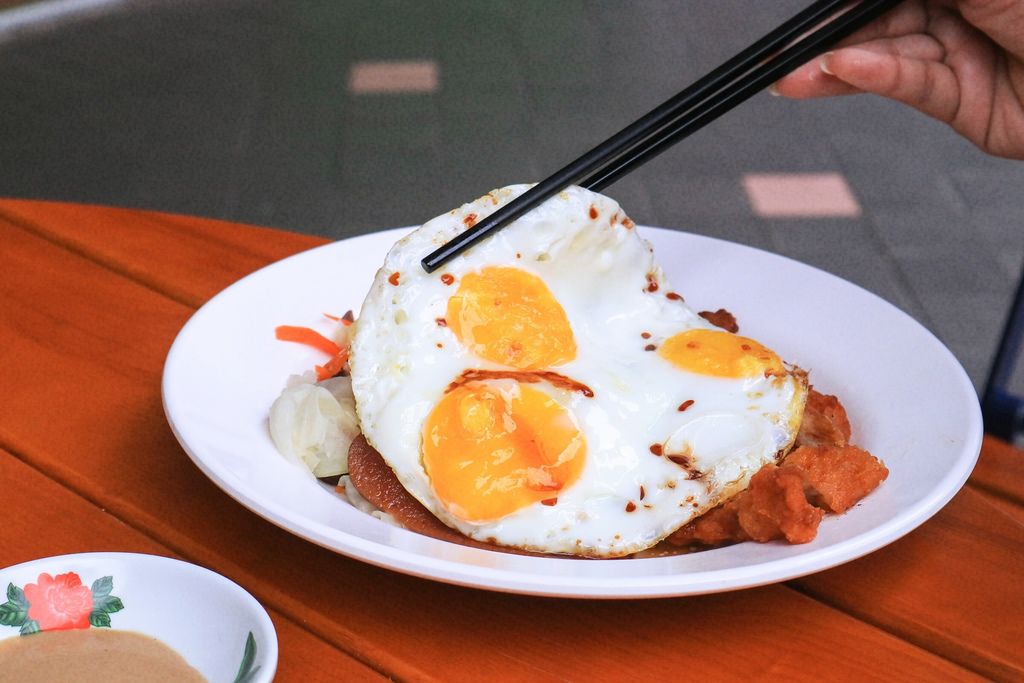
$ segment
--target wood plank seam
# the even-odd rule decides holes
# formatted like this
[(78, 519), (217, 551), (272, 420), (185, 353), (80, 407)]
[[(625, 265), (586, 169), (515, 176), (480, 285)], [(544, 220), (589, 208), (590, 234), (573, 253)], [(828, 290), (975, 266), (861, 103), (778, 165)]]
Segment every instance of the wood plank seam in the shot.
[[(859, 614), (855, 611), (844, 610), (841, 606), (814, 591), (799, 585), (799, 579), (796, 579), (785, 584), (797, 592), (826, 606), (839, 611), (922, 650), (989, 680), (995, 680), (992, 676), (992, 672), (980, 669), (964, 659), (960, 659), (938, 651), (919, 638), (912, 632), (908, 632), (898, 628), (889, 629), (879, 620), (871, 619), (869, 613)], [(1008, 676), (1005, 680), (1012, 680)]]
[[(4, 434), (0, 433), (0, 454), (5, 453), (63, 488), (73, 495), (133, 530), (182, 559), (202, 566), (206, 566), (196, 553), (188, 551), (172, 542), (152, 533), (142, 526), (134, 524), (130, 518), (117, 512), (114, 508), (103, 505), (69, 483), (43, 470), (22, 454), (7, 441)], [(347, 648), (329, 638), (323, 633), (312, 627), (310, 622), (299, 617), (283, 606), (268, 599), (257, 598), (261, 604), (281, 615), (298, 628), (361, 663), (382, 676), (394, 680), (394, 674), (381, 668), (377, 663), (362, 656), (352, 648)], [(247, 591), (256, 592), (239, 582)]]
[(30, 223), (0, 210), (0, 217), (11, 225), (59, 247), (71, 253), (118, 275), (136, 284), (140, 285), (192, 310), (196, 310), (194, 303), (161, 288), (157, 285), (122, 269), (117, 262), (101, 258), (96, 255), (78, 248), (70, 241), (59, 239), (37, 228)]
[(979, 487), (973, 487), (987, 503), (994, 509), (996, 513), (1007, 517), (1019, 525), (1024, 526), (1024, 508), (1015, 500), (1004, 497), (994, 493), (985, 487), (981, 486)]
[(1005, 491), (996, 487), (991, 486), (985, 482), (977, 482), (969, 479), (967, 485), (983, 493), (1002, 500), (1007, 503), (1015, 505), (1019, 507), (1024, 507), (1021, 501), (1014, 496), (1009, 494)]

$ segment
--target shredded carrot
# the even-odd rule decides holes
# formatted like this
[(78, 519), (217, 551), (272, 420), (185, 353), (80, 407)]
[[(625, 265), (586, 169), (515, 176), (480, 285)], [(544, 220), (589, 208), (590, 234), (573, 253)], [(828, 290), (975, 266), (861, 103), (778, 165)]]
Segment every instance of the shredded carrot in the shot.
[(313, 329), (305, 327), (281, 325), (275, 329), (275, 335), (278, 340), (294, 342), (305, 344), (318, 349), (332, 356), (338, 356), (343, 350), (334, 342)]
[(349, 353), (347, 349), (343, 349), (322, 366), (320, 365), (315, 366), (318, 382), (335, 376), (342, 370), (348, 358)]

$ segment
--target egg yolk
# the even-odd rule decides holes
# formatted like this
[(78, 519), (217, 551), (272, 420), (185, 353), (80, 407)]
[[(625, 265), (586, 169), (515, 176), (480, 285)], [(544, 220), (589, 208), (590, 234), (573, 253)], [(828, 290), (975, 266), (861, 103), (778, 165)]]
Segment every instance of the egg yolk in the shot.
[(448, 300), (446, 323), (460, 341), (481, 358), (506, 366), (521, 369), (539, 369), (559, 365), (573, 360), (576, 355), (576, 343), (565, 311), (539, 277), (519, 269), (507, 267), (487, 267), (479, 271), (462, 276), (458, 291)]
[(699, 374), (727, 378), (746, 378), (763, 376), (767, 374), (782, 375), (785, 370), (778, 355), (754, 340), (724, 331), (704, 329), (692, 329), (672, 336), (660, 345), (659, 354), (678, 368)]
[(426, 420), (423, 433), (423, 464), (435, 493), (450, 513), (464, 521), (477, 523), (496, 520), (531, 504), (552, 499), (578, 479), (585, 460), (585, 439), (569, 412), (543, 391), (516, 382), (504, 381), (500, 383), (473, 383), (460, 386), (445, 394)]

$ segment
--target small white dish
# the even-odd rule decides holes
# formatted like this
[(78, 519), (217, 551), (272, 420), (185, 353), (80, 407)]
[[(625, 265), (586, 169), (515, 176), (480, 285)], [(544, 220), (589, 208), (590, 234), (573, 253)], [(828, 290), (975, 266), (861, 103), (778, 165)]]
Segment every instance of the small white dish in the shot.
[[(247, 591), (223, 576), (193, 564), (160, 556), (131, 553), (102, 552), (57, 556), (30, 561), (0, 570), (0, 589), (5, 590), (7, 602), (0, 605), (4, 625), (0, 625), (0, 641), (26, 633), (71, 628), (106, 628), (129, 630), (151, 636), (171, 647), (211, 682), (268, 683), (274, 678), (278, 656), (277, 635), (268, 613)], [(91, 592), (91, 607), (67, 608), (81, 602), (79, 593)], [(7, 616), (19, 607), (27, 607), (27, 614)], [(36, 596), (36, 605), (29, 605), (32, 596)]]
[(467, 586), (527, 594), (601, 598), (674, 596), (722, 591), (767, 584), (819, 571), (867, 554), (901, 537), (935, 514), (965, 483), (981, 450), (982, 424), (977, 394), (959, 362), (928, 330), (886, 301), (838, 277), (781, 256), (721, 240), (663, 229), (640, 227), (674, 288), (698, 311), (725, 308), (737, 316), (741, 330), (807, 370), (816, 389), (840, 396), (853, 424), (853, 442), (884, 460), (891, 476), (863, 502), (843, 515), (826, 517), (814, 542), (801, 545), (744, 543), (698, 553), (668, 557), (581, 562), (569, 559), (518, 556), (451, 544), (391, 526), (352, 507), (335, 492), (280, 456), (269, 439), (267, 412), (289, 377), (325, 360), (320, 352), (275, 340), (274, 328), (282, 324), (312, 326), (326, 323), (323, 314), (357, 311), (387, 250), (408, 228), (371, 234), (325, 245), (277, 262), (240, 280), (206, 303), (185, 325), (171, 348), (164, 368), (163, 397), (169, 423), (188, 455), (211, 480), (246, 507), (292, 533), (343, 554), (404, 573)]

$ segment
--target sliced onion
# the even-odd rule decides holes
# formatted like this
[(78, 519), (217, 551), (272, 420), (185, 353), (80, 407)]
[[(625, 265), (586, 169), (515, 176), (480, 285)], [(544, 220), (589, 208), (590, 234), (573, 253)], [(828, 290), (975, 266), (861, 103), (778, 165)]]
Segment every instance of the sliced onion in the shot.
[(347, 456), (350, 445), (359, 432), (350, 377), (336, 377), (317, 383), (290, 383), (270, 407), (269, 424), (271, 436), (278, 450), (286, 457), (305, 466), (315, 477), (329, 477), (347, 472)]

